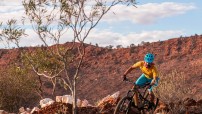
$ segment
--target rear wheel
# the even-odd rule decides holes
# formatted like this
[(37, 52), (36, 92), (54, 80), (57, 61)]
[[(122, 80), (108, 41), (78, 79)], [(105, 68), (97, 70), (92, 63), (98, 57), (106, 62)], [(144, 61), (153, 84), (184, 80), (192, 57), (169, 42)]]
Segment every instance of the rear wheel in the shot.
[(132, 101), (131, 97), (126, 96), (122, 98), (118, 103), (115, 109), (114, 114), (129, 114), (131, 108), (132, 102)]

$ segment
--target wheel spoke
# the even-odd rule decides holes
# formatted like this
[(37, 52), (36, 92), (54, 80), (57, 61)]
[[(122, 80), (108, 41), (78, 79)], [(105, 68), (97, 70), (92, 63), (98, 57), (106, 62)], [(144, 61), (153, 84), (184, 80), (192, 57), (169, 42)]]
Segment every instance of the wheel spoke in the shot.
[(119, 102), (116, 107), (114, 114), (120, 114), (120, 112), (125, 113), (123, 114), (128, 114), (130, 109), (131, 103), (131, 99), (130, 98), (126, 96), (127, 97), (123, 97)]

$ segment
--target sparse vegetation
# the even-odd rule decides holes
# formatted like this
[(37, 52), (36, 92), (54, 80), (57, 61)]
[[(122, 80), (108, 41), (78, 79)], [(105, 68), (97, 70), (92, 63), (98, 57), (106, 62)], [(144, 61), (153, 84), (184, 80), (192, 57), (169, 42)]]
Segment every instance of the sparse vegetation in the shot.
[(155, 92), (157, 97), (161, 99), (160, 100), (167, 104), (169, 104), (169, 109), (172, 109), (169, 111), (173, 114), (178, 114), (183, 113), (185, 112), (185, 108), (182, 103), (185, 98), (190, 97), (191, 91), (188, 85), (187, 84), (185, 77), (185, 74), (182, 72), (178, 72), (177, 70), (173, 70), (170, 74), (161, 74), (160, 77), (159, 85), (156, 87)]
[[(23, 0), (22, 3), (26, 16), (21, 18), (23, 25), (27, 18), (32, 26), (32, 29), (38, 34), (38, 38), (42, 41), (44, 46), (48, 48), (49, 44), (48, 41), (51, 41), (55, 48), (49, 48), (48, 51), (49, 52), (47, 56), (42, 55), (42, 57), (38, 58), (40, 60), (33, 60), (36, 59), (31, 56), (26, 56), (34, 72), (39, 76), (44, 77), (48, 80), (52, 81), (53, 85), (56, 85), (57, 80), (59, 77), (63, 81), (65, 86), (70, 90), (73, 97), (74, 98), (73, 103), (73, 113), (76, 114), (76, 101), (77, 97), (76, 92), (77, 81), (79, 76), (81, 65), (82, 65), (85, 53), (85, 44), (84, 42), (93, 28), (95, 28), (105, 14), (107, 14), (110, 9), (118, 4), (135, 5), (137, 1), (133, 0), (125, 0), (99, 1), (95, 0), (91, 1), (81, 0), (80, 1), (76, 0), (71, 1), (63, 0), (56, 1), (54, 0), (43, 0), (45, 1), (37, 0)], [(15, 20), (11, 20), (7, 25), (3, 27), (3, 31), (0, 34), (0, 40), (5, 41), (9, 44), (10, 42), (15, 44), (19, 49), (20, 47), (19, 41), (21, 41), (21, 37), (25, 36), (25, 30), (18, 27)], [(74, 34), (71, 36), (67, 36), (73, 40), (72, 46), (66, 49), (61, 50), (60, 46), (62, 35), (68, 31)], [(71, 67), (68, 56), (69, 52), (75, 51), (73, 50), (75, 49), (79, 50), (77, 54), (73, 57), (78, 59), (74, 61), (76, 68), (73, 75), (68, 75), (68, 68)], [(48, 55), (56, 61), (58, 61), (62, 67), (62, 68), (56, 66), (51, 62), (45, 60), (49, 60)], [(63, 71), (65, 73), (63, 77), (60, 76)], [(36, 65), (35, 61), (39, 61)], [(48, 72), (47, 69), (51, 69)], [(42, 63), (44, 65), (39, 65)], [(76, 41), (78, 44), (76, 45)], [(44, 66), (40, 68), (40, 66)]]
[(121, 45), (117, 45), (116, 48), (119, 49), (124, 47)]
[(114, 48), (112, 47), (114, 46), (110, 45), (105, 47), (106, 49), (110, 49), (110, 50)]
[(135, 47), (134, 46), (130, 46), (130, 52), (129, 52), (131, 56), (133, 52), (134, 54), (135, 52)]
[(38, 83), (33, 75), (29, 73), (27, 69), (23, 69), (14, 65), (10, 65), (7, 69), (1, 69), (0, 72), (0, 109), (3, 109), (10, 112), (18, 112), (18, 109), (23, 106), (26, 107), (34, 106), (37, 100), (38, 101), (40, 99), (36, 92), (38, 87), (37, 84)]
[[(94, 5), (91, 10), (93, 12), (85, 12), (85, 0), (77, 1), (60, 0), (61, 5), (59, 5), (52, 0), (43, 0), (45, 1), (37, 0), (23, 0), (23, 4), (27, 15), (33, 27), (39, 38), (45, 45), (39, 46), (38, 53), (25, 53), (24, 63), (27, 64), (26, 68), (32, 68), (32, 72), (47, 79), (52, 81), (53, 87), (47, 82), (47, 87), (52, 87), (54, 91), (55, 84), (60, 81), (63, 87), (70, 90), (74, 100), (73, 110), (76, 114), (76, 102), (77, 94), (76, 92), (79, 76), (86, 76), (80, 70), (83, 64), (83, 60), (85, 55), (85, 44), (84, 42), (90, 32), (99, 22), (102, 18), (111, 8), (119, 3), (135, 4), (135, 0), (111, 0), (114, 1), (111, 5), (107, 2), (96, 0)], [(12, 64), (11, 66), (4, 67), (5, 69), (0, 69), (1, 73), (0, 78), (0, 108), (12, 112), (17, 112), (20, 106), (26, 107), (27, 105), (32, 106), (32, 103), (36, 103), (39, 97), (34, 92), (39, 90), (37, 81), (29, 69), (24, 69), (25, 66), (17, 66)], [(174, 71), (171, 74), (160, 75), (161, 78), (160, 83), (155, 92), (160, 99), (169, 105), (171, 110), (170, 112), (174, 114), (184, 113), (185, 108), (182, 104), (182, 100), (186, 97), (189, 97), (190, 90), (187, 85), (184, 74), (182, 72)], [(87, 67), (98, 75), (102, 74), (102, 79), (109, 82), (108, 77), (112, 76), (111, 72), (116, 70), (115, 75), (119, 75), (122, 73), (123, 65), (120, 61), (125, 55), (118, 56), (121, 58), (116, 58), (111, 62), (111, 57), (106, 54), (110, 51), (113, 52), (113, 45), (108, 45), (105, 50), (103, 47), (100, 52), (96, 52), (96, 56), (104, 54), (103, 61), (99, 61), (99, 57), (96, 58), (96, 65), (94, 66), (89, 62)], [(0, 40), (5, 42), (7, 44), (14, 43), (19, 48), (21, 48), (19, 44), (21, 38), (26, 36), (25, 30), (20, 27), (16, 26), (16, 20), (10, 20), (7, 24), (0, 34)], [(63, 48), (60, 44), (62, 35), (69, 30), (74, 33), (72, 37), (72, 46)], [(172, 41), (164, 51), (161, 45), (164, 42), (159, 42), (159, 48), (161, 51), (164, 60), (170, 61), (167, 55), (176, 59), (172, 54)], [(144, 41), (137, 46), (143, 46), (142, 50), (135, 50), (135, 46), (131, 45), (130, 54), (137, 52), (138, 58), (146, 49), (149, 50), (150, 43)], [(197, 46), (197, 42), (193, 42), (190, 52), (192, 52)], [(52, 41), (54, 46), (50, 47), (49, 48), (48, 39)], [(108, 86), (105, 82), (105, 87), (111, 88), (112, 83)], [(186, 45), (176, 49), (180, 52), (182, 47), (186, 47)], [(52, 8), (52, 13), (48, 13), (49, 8)], [(118, 84), (118, 79), (114, 81), (115, 77), (112, 81)], [(198, 47), (200, 47), (198, 52), (201, 52), (201, 44)], [(118, 44), (117, 48), (122, 48), (122, 46)], [(4, 54), (4, 52), (0, 52), (0, 56)], [(51, 7), (50, 6), (49, 2), (53, 2)], [(94, 88), (93, 84), (91, 83), (91, 88)], [(92, 70), (91, 64), (95, 68)], [(90, 88), (85, 87), (86, 91)], [(188, 55), (185, 51), (184, 55)], [(73, 57), (70, 53), (74, 53)], [(104, 76), (108, 76), (105, 80)], [(100, 84), (94, 83), (96, 86)], [(182, 44), (179, 42), (178, 46)], [(81, 94), (83, 92), (81, 87)], [(113, 68), (114, 65), (117, 69)], [(169, 66), (166, 70), (170, 69)], [(80, 43), (76, 43), (77, 40)], [(3, 62), (2, 65), (6, 65)], [(102, 91), (103, 94), (106, 91)], [(55, 15), (59, 14), (59, 16)], [(97, 48), (98, 44), (96, 44)], [(196, 53), (196, 55), (200, 53)]]

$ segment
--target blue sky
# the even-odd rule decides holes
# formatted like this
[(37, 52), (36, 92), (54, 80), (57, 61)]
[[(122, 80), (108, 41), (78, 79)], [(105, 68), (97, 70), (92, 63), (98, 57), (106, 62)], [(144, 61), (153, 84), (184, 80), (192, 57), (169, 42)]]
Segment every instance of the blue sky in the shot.
[(201, 9), (202, 1), (200, 0), (141, 0), (143, 1), (139, 3), (141, 4), (145, 4), (151, 2), (151, 1), (155, 3), (171, 2), (177, 3), (188, 4), (192, 4), (194, 8), (193, 9), (186, 12), (184, 14), (172, 16), (170, 17), (168, 17), (157, 21), (159, 22), (155, 23), (151, 26), (152, 28), (165, 29), (171, 29), (182, 30), (184, 29), (187, 34), (188, 35), (189, 35), (197, 33), (197, 34), (201, 34), (200, 26), (202, 25), (201, 21), (202, 17), (202, 7)]
[[(122, 5), (118, 5), (111, 10), (94, 29), (89, 35), (89, 36), (86, 40), (87, 43), (97, 44), (104, 47), (112, 44), (115, 48), (117, 45), (121, 45), (125, 47), (129, 46), (131, 44), (138, 44), (143, 41), (148, 42), (153, 42), (161, 40), (162, 41), (172, 38), (176, 38), (182, 36), (190, 36), (196, 34), (202, 34), (201, 28), (202, 26), (202, 10), (200, 5), (202, 5), (202, 0), (137, 0), (137, 8), (131, 6), (127, 7)], [(21, 0), (1, 0), (0, 3), (1, 8), (0, 11), (0, 16), (1, 14), (0, 21), (4, 22), (9, 19), (13, 18), (20, 19), (23, 14), (23, 8), (21, 5)], [(29, 34), (29, 38), (25, 38), (21, 43), (22, 46), (30, 45), (32, 46), (40, 44), (40, 41), (33, 38), (38, 36), (30, 29), (25, 30)], [(70, 39), (64, 39), (61, 43), (68, 41), (73, 41)], [(0, 49), (5, 45), (1, 44)]]

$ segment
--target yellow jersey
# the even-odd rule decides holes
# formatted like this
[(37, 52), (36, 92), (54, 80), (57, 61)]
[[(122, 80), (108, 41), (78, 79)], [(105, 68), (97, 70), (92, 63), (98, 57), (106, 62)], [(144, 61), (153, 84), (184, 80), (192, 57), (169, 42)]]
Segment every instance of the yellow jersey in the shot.
[(140, 61), (136, 63), (132, 66), (132, 68), (136, 68), (139, 67), (143, 73), (144, 73), (147, 78), (151, 79), (156, 78), (158, 73), (156, 68), (153, 64), (150, 68), (146, 68), (144, 65), (144, 61)]

